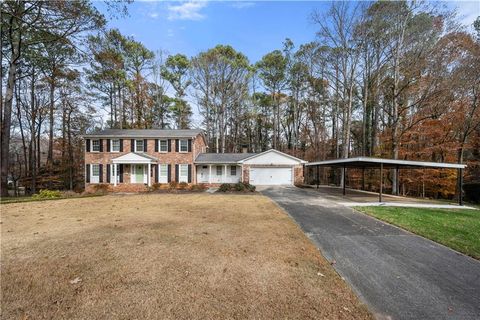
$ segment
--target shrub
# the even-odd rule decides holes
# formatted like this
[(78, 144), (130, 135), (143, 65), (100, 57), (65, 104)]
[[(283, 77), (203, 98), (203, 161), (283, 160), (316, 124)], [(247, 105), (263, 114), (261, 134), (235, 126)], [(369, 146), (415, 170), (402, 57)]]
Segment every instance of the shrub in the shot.
[(171, 181), (169, 184), (169, 189), (172, 190), (173, 190), (177, 189), (178, 185), (179, 184), (175, 181)]
[(246, 182), (243, 182), (245, 183), (241, 183), (244, 185), (245, 189), (251, 192), (255, 192), (256, 188), (255, 186), (250, 184)]
[(232, 187), (230, 184), (226, 183), (222, 184), (221, 184), (218, 190), (218, 191), (222, 192), (226, 192), (231, 191)]
[(68, 190), (69, 191), (65, 191), (61, 192), (61, 197), (68, 198), (76, 197), (80, 195), (80, 194), (74, 191)]
[(234, 186), (235, 191), (245, 191), (246, 187), (245, 184), (241, 183), (236, 183)]
[(95, 192), (96, 193), (100, 194), (104, 194), (108, 193), (109, 188), (109, 184), (95, 184), (93, 188)]
[(53, 190), (43, 189), (37, 194), (33, 194), (32, 198), (37, 199), (45, 199), (60, 198), (61, 196), (61, 192), (57, 190)]
[(160, 190), (162, 185), (161, 183), (153, 183), (151, 187), (152, 192), (153, 191), (156, 190)]
[(184, 182), (180, 182), (178, 186), (179, 190), (186, 190), (188, 187), (188, 183)]
[(190, 190), (193, 191), (202, 191), (207, 189), (207, 186), (205, 184), (201, 183), (202, 184), (193, 184), (190, 186)]

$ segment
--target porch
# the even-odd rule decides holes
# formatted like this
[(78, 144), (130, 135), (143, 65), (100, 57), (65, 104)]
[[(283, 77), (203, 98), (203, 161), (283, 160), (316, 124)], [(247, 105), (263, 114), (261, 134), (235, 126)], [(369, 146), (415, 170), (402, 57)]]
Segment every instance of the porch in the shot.
[(242, 167), (238, 165), (230, 163), (225, 163), (223, 164), (202, 164), (196, 166), (197, 183), (214, 184), (231, 183), (233, 184), (242, 181)]
[(152, 184), (152, 177), (156, 177), (153, 169), (157, 167), (157, 159), (144, 154), (128, 153), (128, 154), (112, 159), (112, 164), (107, 166), (107, 182), (113, 184), (114, 187), (122, 183), (146, 185), (150, 187)]

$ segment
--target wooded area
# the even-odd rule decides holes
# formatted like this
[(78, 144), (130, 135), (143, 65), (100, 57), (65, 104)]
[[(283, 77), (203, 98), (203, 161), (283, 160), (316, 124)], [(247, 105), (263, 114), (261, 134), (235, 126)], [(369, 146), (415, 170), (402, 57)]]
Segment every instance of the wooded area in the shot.
[[(319, 30), (310, 43), (295, 44), (288, 38), (275, 50), (265, 54), (260, 61), (253, 62), (229, 45), (219, 45), (190, 57), (165, 51), (153, 52), (132, 37), (124, 35), (118, 30), (105, 28), (107, 19), (121, 19), (128, 9), (128, 2), (106, 2), (115, 16), (104, 17), (89, 0), (60, 2), (6, 1), (1, 3), (1, 31), (2, 65), (1, 162), (2, 196), (6, 196), (8, 181), (20, 181), (34, 193), (41, 187), (77, 190), (83, 187), (83, 149), (81, 135), (99, 128), (204, 128), (211, 152), (238, 152), (246, 145), (251, 153), (274, 148), (310, 161), (355, 156), (367, 156), (400, 159), (468, 163), (465, 182), (480, 182), (480, 17), (475, 21), (474, 30), (460, 25), (454, 13), (433, 4), (418, 2), (333, 2), (328, 11), (314, 11), (309, 18)], [(443, 183), (446, 173), (430, 171), (425, 182), (434, 187), (429, 195), (449, 197), (456, 191), (454, 174)], [(419, 194), (419, 180), (416, 173), (402, 174), (402, 182), (409, 187), (407, 194)], [(397, 190), (398, 178), (393, 169), (388, 176), (393, 190)]]

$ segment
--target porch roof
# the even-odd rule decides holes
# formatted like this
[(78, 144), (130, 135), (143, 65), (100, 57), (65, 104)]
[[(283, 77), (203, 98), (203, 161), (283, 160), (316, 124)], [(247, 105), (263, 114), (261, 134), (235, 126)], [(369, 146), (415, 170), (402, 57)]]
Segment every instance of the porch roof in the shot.
[(255, 153), (200, 153), (195, 160), (195, 164), (236, 164), (240, 161), (247, 158), (257, 154)]
[(139, 153), (131, 152), (124, 155), (112, 159), (113, 164), (140, 164), (157, 163), (158, 159), (156, 158), (143, 153)]

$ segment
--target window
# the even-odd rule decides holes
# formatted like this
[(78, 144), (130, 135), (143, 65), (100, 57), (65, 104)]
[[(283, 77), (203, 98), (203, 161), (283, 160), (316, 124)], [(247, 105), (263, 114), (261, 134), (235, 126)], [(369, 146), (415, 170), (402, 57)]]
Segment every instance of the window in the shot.
[(179, 167), (179, 182), (188, 182), (188, 164), (180, 164)]
[(120, 140), (118, 139), (112, 139), (111, 142), (111, 148), (110, 152), (120, 152)]
[[(115, 164), (112, 164), (110, 167), (110, 175), (111, 183), (114, 184), (115, 180), (114, 173), (115, 175)], [(117, 175), (116, 178), (118, 184), (120, 181), (120, 165), (117, 164), (116, 175)]]
[(99, 152), (100, 150), (100, 140), (92, 140), (92, 152)]
[(168, 165), (166, 164), (160, 164), (159, 167), (159, 176), (162, 177), (168, 177)]
[(91, 164), (90, 182), (91, 183), (99, 183), (100, 181), (100, 165), (98, 164)]
[(139, 140), (135, 140), (135, 151), (138, 152), (144, 152), (144, 140), (140, 139)]
[(168, 152), (168, 140), (159, 140), (159, 151), (162, 152)]
[(183, 152), (188, 152), (188, 140), (180, 140), (180, 150), (178, 151)]
[(216, 166), (216, 174), (217, 176), (221, 176), (222, 174), (222, 166)]
[(101, 176), (100, 175), (99, 165), (97, 164), (92, 164), (92, 176), (97, 177)]
[(236, 176), (237, 174), (237, 168), (236, 166), (232, 166), (230, 167), (231, 173), (230, 171), (231, 176)]

